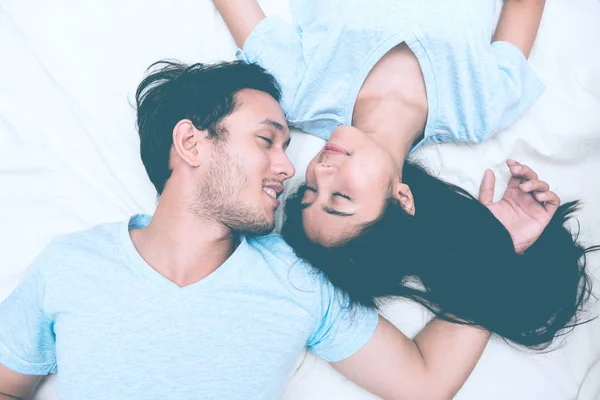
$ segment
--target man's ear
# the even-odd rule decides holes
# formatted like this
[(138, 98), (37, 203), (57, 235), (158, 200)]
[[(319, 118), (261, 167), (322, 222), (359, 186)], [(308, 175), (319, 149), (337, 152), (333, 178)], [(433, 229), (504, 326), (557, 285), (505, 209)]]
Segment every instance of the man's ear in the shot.
[(406, 212), (411, 215), (415, 215), (415, 207), (413, 195), (411, 190), (409, 186), (399, 181), (394, 184), (393, 195), (400, 203)]
[(172, 133), (173, 139), (173, 149), (179, 158), (192, 167), (199, 167), (203, 159), (206, 159), (204, 152), (206, 145), (209, 141), (207, 132), (198, 130), (189, 119), (183, 119), (178, 122), (174, 128)]

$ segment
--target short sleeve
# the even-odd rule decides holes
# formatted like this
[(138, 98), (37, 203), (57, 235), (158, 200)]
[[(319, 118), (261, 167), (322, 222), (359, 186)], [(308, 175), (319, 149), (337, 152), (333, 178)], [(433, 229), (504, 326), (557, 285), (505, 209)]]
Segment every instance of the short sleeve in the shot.
[(263, 67), (276, 78), (282, 90), (282, 99), (281, 104), (285, 113), (289, 114), (295, 96), (306, 69), (303, 54), (301, 38), (294, 28), (277, 16), (271, 16), (262, 20), (254, 29), (244, 43), (243, 50), (238, 50), (237, 57), (248, 63), (256, 63)]
[(535, 100), (541, 95), (545, 88), (531, 67), (520, 49), (511, 43), (502, 41), (492, 43), (492, 49), (497, 65), (499, 75), (496, 100), (500, 103), (494, 105), (499, 113), (496, 128), (494, 133), (503, 129), (511, 124), (532, 105)]
[(349, 300), (342, 292), (336, 289), (328, 282), (324, 282), (322, 294), (322, 313), (319, 325), (308, 340), (307, 347), (316, 354), (329, 362), (337, 362), (352, 356), (366, 344), (374, 333), (378, 323), (378, 313), (373, 309), (350, 305)]
[(41, 258), (39, 257), (27, 271), (24, 278), (16, 288), (0, 305), (0, 357), (0, 363), (12, 370), (19, 373), (29, 375), (46, 375), (56, 370), (55, 336), (53, 330), (53, 322), (49, 319), (44, 310), (44, 302), (46, 294), (46, 285), (41, 265)]

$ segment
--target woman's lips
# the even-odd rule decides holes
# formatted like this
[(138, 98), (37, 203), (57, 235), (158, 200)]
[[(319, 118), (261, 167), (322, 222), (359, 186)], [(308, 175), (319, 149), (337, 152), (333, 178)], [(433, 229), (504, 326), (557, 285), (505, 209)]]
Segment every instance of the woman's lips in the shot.
[(324, 152), (331, 154), (349, 155), (349, 152), (347, 151), (343, 148), (342, 147), (332, 143), (327, 143), (324, 148)]

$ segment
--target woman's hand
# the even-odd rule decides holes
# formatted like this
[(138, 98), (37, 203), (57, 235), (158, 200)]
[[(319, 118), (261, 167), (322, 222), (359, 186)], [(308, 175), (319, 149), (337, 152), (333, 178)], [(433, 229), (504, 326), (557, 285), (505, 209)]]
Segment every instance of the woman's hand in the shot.
[(516, 252), (522, 254), (538, 239), (550, 221), (560, 204), (560, 199), (554, 192), (550, 191), (549, 185), (545, 181), (539, 180), (537, 175), (532, 169), (513, 160), (506, 160), (512, 176), (502, 199), (498, 203), (493, 203), (493, 199), (495, 183), (495, 176), (492, 170), (486, 170), (480, 189), (479, 201), (487, 207), (500, 222), (504, 225), (511, 235)]

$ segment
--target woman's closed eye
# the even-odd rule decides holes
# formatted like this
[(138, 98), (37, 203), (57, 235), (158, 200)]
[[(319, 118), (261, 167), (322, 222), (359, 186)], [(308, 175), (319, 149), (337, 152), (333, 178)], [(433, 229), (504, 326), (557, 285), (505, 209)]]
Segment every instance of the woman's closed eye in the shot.
[(333, 196), (337, 196), (348, 200), (353, 200), (350, 197), (345, 194), (339, 192), (335, 192), (334, 194), (333, 192)]
[[(340, 197), (349, 200), (353, 200), (349, 196), (343, 193), (339, 192), (335, 192), (331, 195), (335, 197)], [(309, 186), (304, 186), (304, 192), (308, 191), (312, 192), (316, 194), (317, 193), (317, 189)]]
[(301, 209), (304, 209), (308, 207), (313, 203), (305, 200), (305, 196), (306, 192), (311, 192), (316, 195), (316, 189), (305, 184), (301, 186), (299, 190), (299, 194), (302, 199), (301, 205)]
[[(303, 200), (301, 204), (301, 209), (303, 210), (311, 206), (312, 202), (304, 200), (304, 194), (307, 192), (311, 192), (316, 195), (317, 189), (310, 186), (305, 185), (300, 189), (301, 191)], [(324, 211), (329, 214), (334, 215), (345, 217), (354, 215), (354, 212), (349, 213), (337, 210), (332, 208), (326, 205), (322, 207)], [(352, 200), (350, 197), (343, 193), (335, 192), (331, 195), (339, 198), (343, 198), (347, 200)]]

